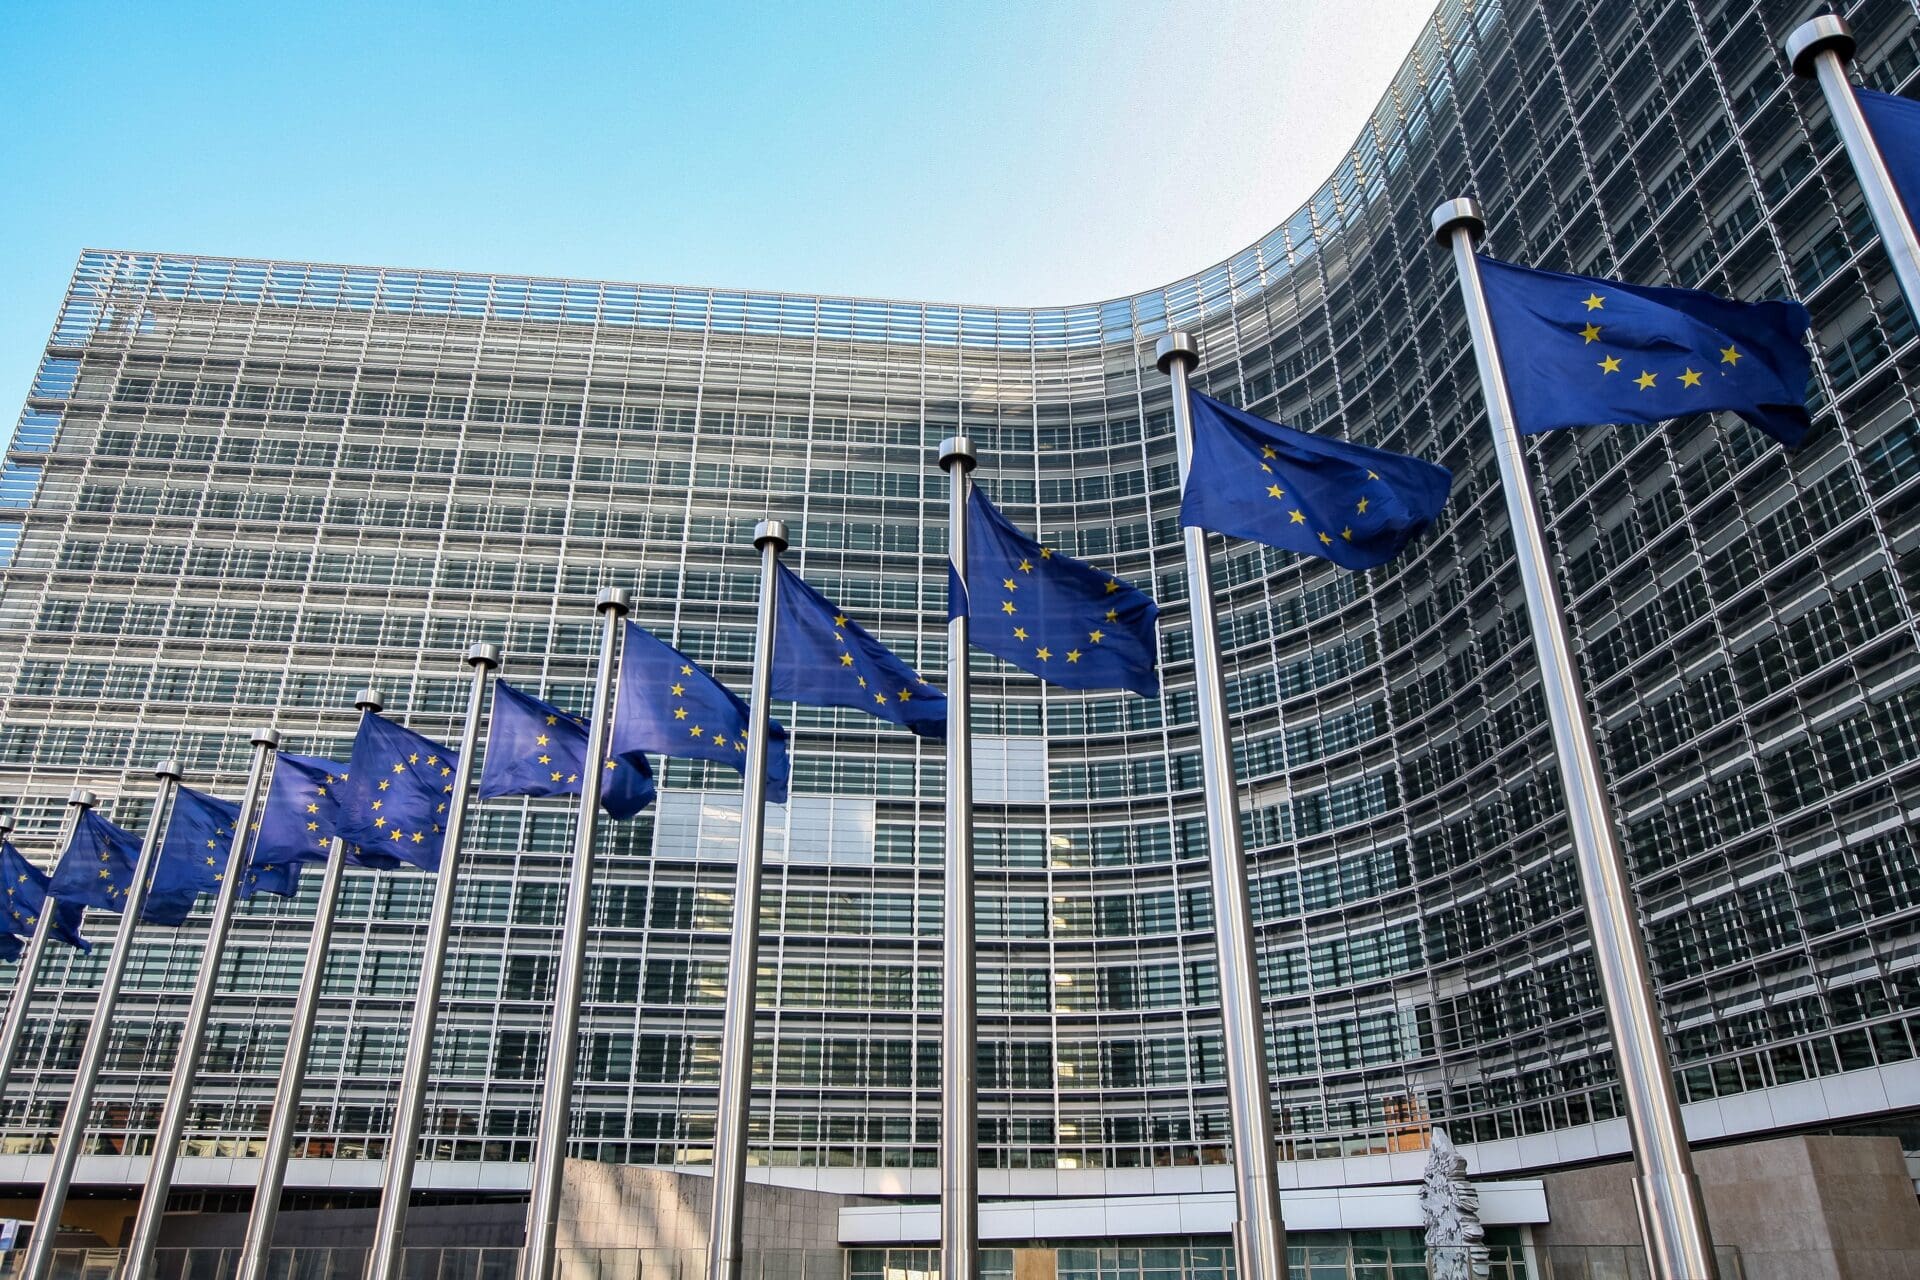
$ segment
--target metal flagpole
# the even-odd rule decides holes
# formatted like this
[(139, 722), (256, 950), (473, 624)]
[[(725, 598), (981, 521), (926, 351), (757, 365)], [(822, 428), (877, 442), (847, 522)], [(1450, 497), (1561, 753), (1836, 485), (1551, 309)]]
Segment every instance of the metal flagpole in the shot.
[(464, 656), (472, 671), (466, 719), (458, 757), (416, 999), (382, 1183), (382, 1194), (368, 1266), (368, 1280), (397, 1280), (403, 1274), (405, 1230), (431, 1059), (439, 996), (445, 970), (455, 896), (461, 840), (489, 672), (501, 665), (501, 646), (485, 643), (472, 646)]
[(173, 800), (182, 775), (177, 762), (168, 759), (155, 766), (154, 772), (160, 781), (150, 821), (124, 900), (114, 943), (106, 962), (96, 1005), (75, 1074), (75, 1080), (52, 1155), (52, 1165), (44, 1182), (27, 1257), (19, 1280), (46, 1280), (53, 1259), (60, 1222), (86, 1132), (93, 1095), (115, 1025), (114, 1008), (130, 959), (131, 950)]
[[(1241, 1280), (1283, 1280), (1287, 1273), (1285, 1230), (1279, 1202), (1272, 1106), (1248, 876), (1220, 658), (1211, 566), (1204, 529), (1182, 529), (1194, 641), (1200, 747), (1206, 808), (1236, 1199), (1234, 1239)], [(1177, 459), (1184, 489), (1194, 448), (1187, 374), (1199, 361), (1192, 335), (1177, 331), (1158, 340), (1156, 365), (1171, 378)]]
[(742, 825), (737, 870), (714, 1145), (713, 1195), (705, 1280), (739, 1280), (742, 1268), (743, 1212), (750, 1109), (764, 822), (770, 691), (778, 585), (778, 557), (789, 545), (787, 525), (780, 520), (763, 520), (755, 526), (753, 544), (761, 554), (761, 576), (744, 777)]
[(272, 761), (282, 735), (266, 726), (255, 731), (251, 739), (255, 752), (216, 899), (203, 953), (155, 1140), (150, 1166), (125, 1258), (123, 1277), (138, 1280), (148, 1272), (164, 1215), (218, 979), (221, 961), (244, 876), (248, 838), (258, 818)]
[(1785, 42), (1785, 52), (1796, 74), (1818, 81), (1899, 283), (1911, 309), (1920, 314), (1920, 238), (1916, 238), (1913, 214), (1900, 200), (1881, 151), (1863, 115), (1844, 65), (1855, 53), (1856, 41), (1848, 22), (1832, 14), (1815, 17), (1794, 30)]
[[(977, 1014), (972, 759), (970, 732), (969, 617), (963, 612), (949, 619), (946, 760), (941, 1121), (939, 1163), (941, 1178), (941, 1280), (978, 1280)], [(952, 572), (965, 590), (968, 571), (966, 506), (976, 455), (969, 437), (957, 436), (940, 442), (938, 463), (949, 476), (949, 556)]]
[(1718, 1280), (1701, 1196), (1680, 1112), (1633, 898), (1595, 745), (1589, 709), (1533, 489), (1512, 414), (1502, 362), (1486, 304), (1473, 243), (1486, 225), (1475, 200), (1454, 199), (1435, 209), (1431, 220), (1437, 242), (1453, 252), (1486, 403), (1563, 783), (1582, 893), (1638, 1166), (1636, 1192), (1653, 1280)]
[[(16, 982), (4, 1021), (0, 1026), (0, 1105), (4, 1102), (5, 1089), (10, 1082), (13, 1064), (37, 982), (54, 912), (54, 899), (48, 894), (43, 904), (40, 918), (17, 963)], [(76, 788), (70, 793), (56, 850), (63, 853), (81, 813), (97, 804), (97, 798), (91, 790)], [(13, 819), (8, 815), (0, 838), (13, 829)]]
[(632, 609), (632, 593), (623, 587), (603, 590), (595, 603), (602, 620), (601, 649), (588, 723), (569, 889), (561, 935), (547, 1066), (520, 1274), (521, 1280), (551, 1280), (555, 1268), (559, 1214), (568, 1137), (586, 959), (586, 940), (591, 923), (594, 845), (610, 727), (613, 690), (623, 632), (620, 624)]
[[(237, 1280), (266, 1280), (273, 1234), (292, 1148), (300, 1100), (345, 863), (343, 843), (335, 836), (330, 842), (310, 936), (309, 959), (295, 1003), (258, 1182), (241, 1253)], [(363, 712), (383, 710), (384, 700), (380, 693), (366, 688), (357, 695), (355, 707)]]

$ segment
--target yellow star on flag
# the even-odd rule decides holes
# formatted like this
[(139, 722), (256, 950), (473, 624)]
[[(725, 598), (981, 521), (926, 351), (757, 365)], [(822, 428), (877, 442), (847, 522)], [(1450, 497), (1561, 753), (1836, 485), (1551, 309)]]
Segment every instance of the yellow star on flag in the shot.
[(1702, 373), (1693, 370), (1689, 367), (1680, 375), (1680, 379), (1684, 386), (1692, 388), (1699, 388), (1702, 384)]

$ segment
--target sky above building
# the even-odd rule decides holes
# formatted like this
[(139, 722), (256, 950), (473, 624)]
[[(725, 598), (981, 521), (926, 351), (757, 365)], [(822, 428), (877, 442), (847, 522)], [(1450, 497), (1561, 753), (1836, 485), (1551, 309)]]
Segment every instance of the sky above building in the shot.
[(1231, 255), (1279, 224), (1326, 178), (1384, 92), (1433, 8), (1432, 0), (1205, 0), (1180, 6), (1124, 2), (687, 5), (451, 4), (213, 5), (182, 2), (15, 6), (0, 51), (0, 176), (0, 398), (16, 414), (79, 250), (117, 248), (1012, 305), (1092, 302), (1161, 284)]

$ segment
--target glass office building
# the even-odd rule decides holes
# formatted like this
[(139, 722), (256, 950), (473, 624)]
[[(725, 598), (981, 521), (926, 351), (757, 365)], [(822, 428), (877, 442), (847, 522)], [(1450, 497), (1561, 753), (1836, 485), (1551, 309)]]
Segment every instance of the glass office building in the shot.
[[(100, 251), (81, 254), (0, 479), (0, 794), (28, 851), (49, 857), (69, 787), (93, 786), (116, 822), (143, 826), (155, 760), (177, 756), (190, 784), (237, 796), (255, 724), (277, 723), (294, 751), (344, 756), (363, 684), (415, 729), (454, 740), (470, 642), (500, 641), (508, 679), (571, 708), (584, 705), (600, 587), (634, 587), (639, 621), (745, 687), (755, 598), (754, 520), (792, 522), (791, 564), (938, 683), (946, 669), (943, 437), (967, 433), (983, 452), (979, 480), (1018, 523), (1150, 590), (1163, 607), (1163, 696), (1057, 692), (977, 652), (982, 1146), (990, 1192), (1032, 1184), (1097, 1193), (1123, 1171), (1220, 1167), (1229, 1151), (1168, 382), (1153, 368), (1153, 342), (1176, 325), (1199, 337), (1198, 388), (1272, 418), (1445, 462), (1457, 483), (1441, 527), (1396, 564), (1361, 576), (1251, 544), (1215, 545), (1281, 1151), (1303, 1181), (1367, 1180), (1443, 1123), (1489, 1174), (1624, 1153), (1624, 1129), (1509, 534), (1455, 278), (1426, 221), (1442, 198), (1477, 195), (1496, 255), (1546, 267), (1806, 301), (1816, 318), (1815, 436), (1793, 455), (1727, 416), (1556, 434), (1534, 451), (1687, 1104), (1713, 1138), (1809, 1127), (1895, 1130), (1920, 1100), (1920, 421), (1920, 347), (1821, 99), (1782, 64), (1780, 39), (1820, 5), (1739, 0), (1447, 0), (1328, 183), (1260, 243), (1168, 286), (1085, 307), (1010, 309)], [(793, 803), (774, 813), (766, 891), (753, 1160), (842, 1191), (930, 1190), (937, 1114), (942, 749), (858, 713), (777, 707), (795, 739)], [(575, 1152), (604, 1161), (698, 1167), (709, 1162), (739, 789), (735, 774), (670, 760), (657, 808), (609, 831), (591, 944)], [(436, 1185), (524, 1187), (544, 1053), (571, 808), (557, 800), (476, 806), (427, 1128)], [(351, 872), (329, 966), (298, 1151), (342, 1186), (377, 1182), (422, 941), (426, 877)], [(307, 938), (312, 889), (291, 903), (254, 902), (238, 924), (188, 1130), (193, 1156), (257, 1155)], [(141, 1155), (150, 1145), (205, 924), (142, 931), (98, 1103), (95, 1155)], [(6, 1108), (0, 1182), (22, 1183), (63, 1108), (102, 962), (53, 948)], [(1867, 82), (1896, 92), (1920, 80), (1920, 17), (1908, 0), (1848, 4)], [(184, 1168), (181, 1186), (250, 1186), (252, 1167), (215, 1161)], [(1196, 136), (1197, 190), (1233, 176)]]

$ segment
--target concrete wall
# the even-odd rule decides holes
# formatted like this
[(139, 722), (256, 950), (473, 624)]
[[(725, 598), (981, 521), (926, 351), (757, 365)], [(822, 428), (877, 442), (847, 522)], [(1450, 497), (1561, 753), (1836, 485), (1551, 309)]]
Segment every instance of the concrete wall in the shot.
[[(1715, 1244), (1738, 1249), (1744, 1280), (1907, 1280), (1920, 1274), (1920, 1210), (1898, 1141), (1892, 1138), (1811, 1136), (1775, 1139), (1696, 1151), (1695, 1158)], [(1621, 1162), (1544, 1175), (1551, 1222), (1533, 1229), (1539, 1246), (1641, 1244), (1630, 1163)]]

